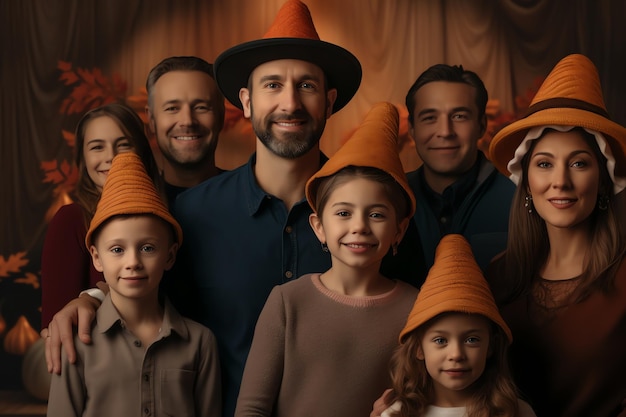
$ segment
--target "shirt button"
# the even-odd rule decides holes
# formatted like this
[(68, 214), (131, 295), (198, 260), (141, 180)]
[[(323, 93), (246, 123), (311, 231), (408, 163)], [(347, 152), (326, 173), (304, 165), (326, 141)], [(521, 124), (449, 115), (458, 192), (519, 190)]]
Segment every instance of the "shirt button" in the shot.
[(291, 233), (293, 230), (294, 229), (290, 226), (288, 226), (285, 228), (285, 232), (287, 233)]
[(285, 273), (285, 277), (289, 279), (291, 279), (293, 277), (293, 273), (290, 271), (286, 271)]
[(442, 217), (441, 216), (440, 221), (442, 224), (446, 224), (448, 222), (448, 218), (446, 217)]
[(142, 345), (141, 341), (140, 340), (136, 340), (135, 339), (134, 344), (137, 347), (141, 347)]
[(147, 381), (145, 382), (149, 381), (149, 376), (148, 374), (144, 374), (143, 377), (144, 381)]
[(144, 408), (144, 414), (148, 415), (149, 413), (150, 415), (150, 409), (148, 408)]

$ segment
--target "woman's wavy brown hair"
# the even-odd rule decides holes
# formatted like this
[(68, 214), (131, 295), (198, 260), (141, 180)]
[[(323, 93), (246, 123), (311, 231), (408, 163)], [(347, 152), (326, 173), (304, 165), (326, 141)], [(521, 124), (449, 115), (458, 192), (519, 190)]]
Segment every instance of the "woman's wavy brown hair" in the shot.
[[(572, 294), (571, 302), (578, 302), (596, 290), (607, 292), (611, 290), (617, 270), (625, 254), (624, 230), (617, 213), (619, 209), (613, 190), (613, 184), (606, 166), (606, 160), (593, 136), (581, 128), (575, 128), (569, 132), (578, 132), (592, 149), (600, 168), (600, 196), (608, 197), (609, 201), (605, 211), (596, 206), (589, 219), (589, 249), (583, 265), (583, 272), (578, 290)], [(506, 281), (505, 287), (511, 292), (502, 302), (506, 303), (530, 292), (533, 283), (539, 275), (550, 251), (550, 246), (545, 222), (534, 209), (530, 212), (524, 205), (528, 190), (528, 169), (531, 155), (539, 139), (533, 141), (529, 150), (522, 160), (522, 177), (513, 198), (510, 215), (507, 249), (505, 257), (505, 273), (497, 279)], [(554, 130), (545, 128), (544, 134)]]

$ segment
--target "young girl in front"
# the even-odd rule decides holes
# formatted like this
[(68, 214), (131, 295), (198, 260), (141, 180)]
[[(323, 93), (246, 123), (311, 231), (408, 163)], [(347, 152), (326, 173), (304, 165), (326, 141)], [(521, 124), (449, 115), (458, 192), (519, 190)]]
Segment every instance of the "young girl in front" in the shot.
[(405, 283), (382, 276), (379, 271), (382, 259), (390, 251), (394, 251), (402, 238), (415, 207), (415, 201), (408, 186), (397, 151), (398, 112), (390, 103), (380, 103), (372, 108), (363, 123), (348, 141), (307, 183), (306, 196), (314, 212), (310, 217), (310, 223), (321, 243), (321, 250), (331, 252), (332, 266), (327, 272), (306, 275), (273, 289), (259, 318), (244, 373), (235, 416), (365, 416), (369, 414), (370, 405), (390, 382), (387, 370), (389, 361), (397, 342), (397, 335), (417, 295), (418, 290)]
[(512, 337), (510, 330), (500, 315), (487, 283), (473, 256), (471, 248), (463, 235), (452, 234), (443, 237), (437, 248), (434, 264), (418, 296), (414, 306), (399, 337), (400, 344), (392, 359), (392, 385), (391, 398), (394, 404), (382, 413), (382, 417), (439, 417), (536, 416), (529, 405), (518, 399), (516, 389), (508, 370), (506, 352)]

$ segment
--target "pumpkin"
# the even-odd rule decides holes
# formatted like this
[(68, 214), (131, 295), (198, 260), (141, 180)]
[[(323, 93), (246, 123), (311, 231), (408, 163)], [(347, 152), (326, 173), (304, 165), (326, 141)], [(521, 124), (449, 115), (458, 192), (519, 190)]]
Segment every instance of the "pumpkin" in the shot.
[(44, 401), (48, 400), (51, 378), (51, 374), (47, 372), (47, 367), (45, 357), (45, 339), (39, 338), (26, 352), (23, 359), (21, 372), (23, 385), (26, 391), (35, 398)]
[(28, 348), (40, 338), (39, 334), (32, 328), (26, 317), (21, 315), (14, 326), (6, 333), (4, 340), (4, 348), (7, 353), (18, 355), (24, 355)]

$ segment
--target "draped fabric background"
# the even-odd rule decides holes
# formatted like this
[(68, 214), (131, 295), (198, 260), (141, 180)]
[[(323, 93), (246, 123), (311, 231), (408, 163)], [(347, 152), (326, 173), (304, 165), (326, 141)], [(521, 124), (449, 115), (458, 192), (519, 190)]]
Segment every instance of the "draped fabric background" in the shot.
[[(39, 331), (40, 282), (39, 275), (41, 248), (48, 221), (60, 204), (68, 202), (67, 192), (71, 189), (71, 168), (62, 164), (72, 160), (71, 142), (63, 131), (72, 132), (80, 114), (68, 114), (60, 109), (75, 87), (62, 82), (63, 65), (87, 70), (87, 75), (98, 69), (107, 80), (120, 80), (115, 91), (107, 91), (143, 108), (142, 91), (148, 70), (163, 58), (174, 55), (196, 55), (212, 62), (222, 50), (239, 43), (262, 37), (284, 0), (0, 0), (0, 237), (0, 341), (8, 338), (9, 331)], [(620, 124), (626, 124), (626, 24), (626, 1), (614, 0), (306, 0), (321, 39), (346, 47), (358, 57), (363, 67), (363, 81), (355, 98), (329, 121), (320, 146), (331, 156), (359, 123), (372, 104), (384, 100), (397, 104), (405, 117), (404, 95), (419, 73), (434, 63), (460, 64), (480, 74), (490, 92), (492, 116), (506, 120), (524, 108), (537, 85), (559, 59), (577, 51), (592, 58), (599, 70), (609, 112)], [(220, 138), (216, 163), (223, 168), (232, 168), (246, 161), (255, 146), (250, 125), (231, 107), (227, 127)], [(0, 388), (19, 386), (20, 355), (7, 353), (0, 343)], [(420, 165), (406, 133), (406, 120), (402, 120), (402, 157), (407, 171)], [(18, 319), (23, 315), (29, 321), (25, 327)]]

